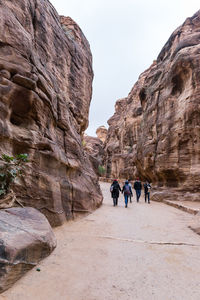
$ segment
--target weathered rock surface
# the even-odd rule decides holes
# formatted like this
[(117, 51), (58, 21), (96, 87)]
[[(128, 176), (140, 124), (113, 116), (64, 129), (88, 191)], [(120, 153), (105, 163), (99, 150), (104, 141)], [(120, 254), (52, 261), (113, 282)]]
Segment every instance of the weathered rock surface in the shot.
[(28, 153), (30, 162), (22, 185), (19, 184), (15, 191), (24, 205), (32, 206), (41, 210), (47, 217), (53, 226), (59, 225), (66, 219), (70, 219), (77, 213), (93, 210), (101, 204), (102, 198), (97, 177), (94, 172), (88, 157), (83, 151), (82, 140), (82, 135), (88, 124), (88, 112), (91, 99), (93, 72), (92, 67), (92, 58), (89, 45), (81, 30), (75, 22), (69, 18), (60, 17), (48, 0), (41, 1), (37, 0), (25, 0), (13, 1), (5, 0), (0, 2), (0, 143), (0, 152), (8, 154)]
[(104, 145), (101, 139), (97, 138), (98, 137), (93, 137), (86, 135), (84, 135), (84, 148), (86, 152), (87, 152), (89, 156), (95, 172), (98, 176), (102, 175), (99, 171), (99, 167), (101, 167), (103, 163), (104, 153)]
[(25, 273), (32, 268), (42, 259), (48, 256), (56, 246), (56, 241), (50, 225), (45, 216), (35, 209), (30, 207), (24, 208), (11, 208), (0, 211), (0, 293), (7, 289)]
[(85, 149), (89, 154), (93, 156), (101, 163), (103, 158), (104, 152), (103, 147), (103, 143), (100, 139), (96, 137), (92, 137), (87, 135), (84, 136), (85, 145)]
[(98, 138), (104, 143), (107, 137), (107, 133), (108, 131), (106, 127), (105, 126), (101, 126), (97, 128), (96, 133)]
[(185, 196), (185, 200), (199, 200), (200, 184), (199, 185), (200, 173), (200, 86), (199, 82), (200, 38), (200, 10), (192, 17), (187, 19), (182, 26), (175, 30), (161, 51), (157, 59), (139, 78), (127, 98), (117, 101), (114, 115), (108, 122), (109, 126), (108, 135), (106, 142), (106, 152), (105, 163), (107, 167), (107, 176), (111, 177), (134, 178), (139, 175), (142, 180), (146, 178), (161, 188), (166, 192), (166, 186), (172, 199)]

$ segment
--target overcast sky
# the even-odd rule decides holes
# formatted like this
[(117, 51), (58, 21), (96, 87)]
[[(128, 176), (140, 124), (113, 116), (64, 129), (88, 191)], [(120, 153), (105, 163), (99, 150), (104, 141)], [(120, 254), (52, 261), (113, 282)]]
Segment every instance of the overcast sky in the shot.
[(89, 122), (89, 126), (86, 132), (89, 135), (96, 136), (95, 132), (98, 127), (102, 125), (108, 127), (107, 120), (114, 114), (114, 107), (116, 100), (126, 97), (142, 72), (151, 65), (154, 59), (156, 59), (160, 51), (173, 31), (184, 22), (186, 18), (191, 16), (200, 9), (200, 4), (199, 0), (66, 0), (50, 0), (60, 15), (69, 16), (76, 21), (81, 28), (89, 42), (93, 56), (93, 68), (94, 72), (93, 91), (93, 95), (90, 108)]

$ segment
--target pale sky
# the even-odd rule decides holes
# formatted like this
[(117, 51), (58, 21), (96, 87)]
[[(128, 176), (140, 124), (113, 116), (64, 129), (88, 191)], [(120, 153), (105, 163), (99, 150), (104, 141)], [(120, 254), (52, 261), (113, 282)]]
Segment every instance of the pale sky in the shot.
[(70, 16), (74, 21), (78, 23), (90, 44), (93, 57), (93, 68), (94, 72), (93, 91), (93, 95), (90, 108), (89, 122), (89, 126), (86, 132), (89, 135), (96, 136), (95, 132), (98, 127), (102, 125), (108, 127), (107, 120), (114, 114), (114, 107), (116, 100), (126, 97), (142, 72), (150, 66), (154, 59), (156, 59), (159, 53), (173, 31), (184, 22), (186, 18), (191, 16), (200, 9), (200, 4), (199, 0), (66, 0), (50, 0), (60, 15)]

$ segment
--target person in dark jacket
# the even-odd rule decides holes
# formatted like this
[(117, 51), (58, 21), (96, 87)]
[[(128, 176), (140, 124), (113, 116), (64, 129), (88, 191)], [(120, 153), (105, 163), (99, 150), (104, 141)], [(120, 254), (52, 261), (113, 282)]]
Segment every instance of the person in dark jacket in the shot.
[(125, 205), (126, 209), (128, 205), (128, 198), (131, 194), (132, 196), (132, 190), (130, 184), (129, 186), (129, 182), (130, 181), (126, 180), (122, 190), (122, 193), (124, 193)]
[(148, 203), (150, 203), (150, 192), (151, 186), (147, 180), (146, 183), (144, 185), (145, 201), (146, 203), (147, 201), (147, 197), (148, 199)]
[(136, 192), (136, 197), (138, 203), (139, 201), (139, 197), (140, 199), (141, 193), (142, 185), (140, 180), (139, 179), (138, 177), (137, 179), (134, 183), (134, 188)]
[(110, 189), (111, 195), (111, 196), (113, 199), (113, 206), (117, 206), (118, 205), (119, 191), (121, 191), (121, 188), (117, 180), (115, 179), (111, 185)]
[[(131, 186), (131, 192), (132, 190), (132, 186), (130, 178), (128, 181), (129, 183), (130, 188)], [(132, 199), (130, 198), (134, 195), (130, 194), (128, 198), (130, 199), (130, 203), (132, 203)]]

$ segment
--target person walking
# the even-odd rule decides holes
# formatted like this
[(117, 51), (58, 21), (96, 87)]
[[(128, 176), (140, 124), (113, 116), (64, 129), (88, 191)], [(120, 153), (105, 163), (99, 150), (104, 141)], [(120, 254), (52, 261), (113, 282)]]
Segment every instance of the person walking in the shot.
[[(128, 180), (129, 184), (130, 188), (131, 186), (131, 191), (132, 189), (132, 185), (130, 179)], [(132, 198), (131, 200), (132, 194), (131, 194), (127, 197), (130, 199), (130, 203), (132, 203)]]
[(125, 205), (126, 209), (128, 206), (128, 198), (131, 194), (132, 196), (132, 190), (129, 184), (129, 182), (130, 181), (126, 180), (122, 190), (122, 193), (124, 193)]
[(146, 183), (144, 185), (145, 201), (146, 203), (148, 198), (148, 203), (150, 203), (150, 192), (151, 186), (149, 182), (147, 180)]
[(139, 201), (139, 197), (140, 199), (141, 193), (142, 185), (140, 180), (139, 179), (138, 177), (137, 179), (134, 183), (134, 188), (136, 192), (136, 197), (138, 203)]
[(111, 185), (110, 189), (111, 195), (111, 196), (113, 199), (113, 206), (117, 206), (118, 205), (119, 191), (121, 191), (121, 188), (117, 180), (115, 179)]

